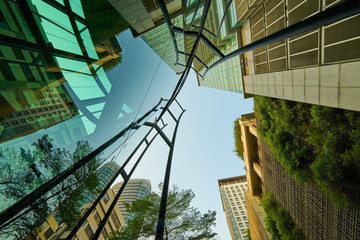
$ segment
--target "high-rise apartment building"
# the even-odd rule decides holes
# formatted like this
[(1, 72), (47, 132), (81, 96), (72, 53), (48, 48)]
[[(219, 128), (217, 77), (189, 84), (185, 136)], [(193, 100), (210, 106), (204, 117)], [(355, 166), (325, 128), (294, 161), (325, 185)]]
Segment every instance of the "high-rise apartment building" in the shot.
[[(242, 58), (244, 94), (260, 95), (307, 103), (359, 111), (360, 91), (360, 86), (357, 79), (360, 74), (360, 54), (359, 50), (360, 42), (360, 29), (352, 27), (360, 24), (360, 14), (348, 18), (266, 46), (244, 54)], [(338, 0), (334, 1), (306, 0), (299, 1), (269, 0), (267, 1), (241, 1), (237, 12), (238, 20), (249, 20), (241, 29), (242, 39), (242, 44), (246, 45), (261, 39), (311, 16), (334, 6), (342, 1)]]
[(244, 159), (246, 168), (249, 190), (245, 193), (246, 197), (251, 238), (256, 239), (269, 239), (269, 235), (265, 230), (265, 214), (263, 209), (259, 205), (261, 193), (268, 192), (272, 193), (277, 204), (288, 211), (296, 226), (301, 229), (306, 239), (356, 239), (360, 238), (360, 233), (359, 202), (360, 191), (356, 190), (351, 195), (357, 206), (349, 209), (335, 207), (332, 202), (321, 193), (315, 185), (310, 185), (296, 182), (284, 169), (281, 165), (274, 157), (268, 145), (257, 133), (257, 122), (254, 114), (243, 115), (239, 123), (241, 128), (244, 151)]
[(231, 236), (233, 240), (243, 240), (247, 239), (246, 234), (246, 230), (249, 226), (247, 215), (245, 197), (244, 193), (248, 188), (246, 176), (239, 176), (235, 177), (220, 179), (218, 181), (222, 203), (223, 207), (226, 217)]
[[(97, 228), (110, 206), (115, 197), (114, 192), (110, 188), (101, 200), (97, 205), (94, 211), (90, 215), (87, 219), (86, 223), (82, 226), (81, 226), (74, 239), (81, 240), (79, 239), (87, 240), (91, 240)], [(61, 239), (65, 239), (72, 229), (64, 222), (58, 223), (53, 215), (49, 215), (43, 223), (32, 231), (33, 232), (24, 239), (29, 240), (35, 240), (33, 239), (42, 240), (52, 239), (54, 240)], [(119, 231), (125, 226), (125, 222), (118, 206), (115, 206), (111, 213), (110, 217), (102, 231), (98, 239), (102, 240), (106, 240), (109, 234), (114, 231)], [(86, 211), (91, 205), (91, 203), (86, 203), (82, 208), (82, 212)]]
[[(126, 203), (130, 203), (136, 200), (137, 199), (141, 199), (146, 197), (151, 191), (151, 184), (148, 180), (144, 179), (133, 179), (129, 180), (124, 189), (118, 201), (118, 205), (126, 223), (131, 217), (127, 211), (123, 203), (126, 202)], [(121, 183), (116, 183), (112, 188), (115, 194), (117, 194), (121, 187), (124, 182), (119, 182)]]

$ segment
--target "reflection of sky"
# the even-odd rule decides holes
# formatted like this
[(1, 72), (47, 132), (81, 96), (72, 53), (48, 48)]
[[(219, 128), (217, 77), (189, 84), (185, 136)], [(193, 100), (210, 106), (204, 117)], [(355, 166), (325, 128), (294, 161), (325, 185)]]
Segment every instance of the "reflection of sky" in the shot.
[[(97, 72), (98, 78), (91, 77), (88, 67), (85, 63), (62, 58), (56, 58), (60, 67), (77, 72), (61, 71), (67, 81), (63, 84), (79, 109), (79, 115), (51, 127), (9, 142), (2, 144), (2, 147), (12, 145), (23, 146), (27, 148), (44, 134), (49, 134), (53, 141), (56, 147), (74, 146), (75, 141), (83, 139), (89, 141), (92, 147), (96, 147), (115, 135), (133, 121), (141, 116), (155, 105), (162, 97), (169, 98), (177, 79), (169, 76), (161, 71), (162, 67), (157, 70), (161, 60), (143, 41), (141, 38), (134, 39), (130, 31), (125, 31), (117, 36), (123, 50), (122, 64), (106, 74), (101, 67), (95, 65), (94, 68)], [(157, 76), (153, 76), (157, 71)]]

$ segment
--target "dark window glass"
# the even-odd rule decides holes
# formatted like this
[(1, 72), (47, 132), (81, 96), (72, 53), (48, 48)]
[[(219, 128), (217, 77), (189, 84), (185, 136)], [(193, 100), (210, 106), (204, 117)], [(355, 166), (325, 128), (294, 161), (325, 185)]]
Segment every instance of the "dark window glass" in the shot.
[(15, 115), (18, 116), (22, 116), (21, 112), (15, 112)]
[(4, 15), (3, 14), (1, 10), (0, 11), (0, 28), (8, 30), (10, 30), (9, 26)]
[(25, 76), (28, 81), (32, 81), (32, 82), (36, 81), (34, 76), (30, 69), (30, 67), (26, 64), (20, 64), (20, 66)]
[(16, 59), (23, 60), (25, 60), (25, 58), (21, 50), (17, 48), (12, 48), (12, 50), (14, 54)]
[(106, 238), (107, 240), (108, 233), (105, 227), (102, 229), (102, 234), (105, 240)]
[(32, 108), (31, 113), (36, 113), (36, 111), (37, 110), (33, 109)]
[(103, 199), (105, 204), (109, 201), (110, 198), (109, 197), (107, 193), (105, 193), (102, 199)]
[(30, 114), (29, 113), (29, 111), (25, 110), (23, 113), (26, 115)]
[(88, 238), (88, 239), (92, 239), (92, 237), (94, 234), (89, 224), (88, 224), (86, 228), (85, 227), (85, 232)]
[(48, 239), (54, 234), (54, 231), (51, 229), (53, 228), (49, 228), (49, 229), (45, 231), (44, 236), (47, 240)]
[(100, 224), (101, 219), (99, 214), (100, 213), (96, 212), (95, 211), (94, 218), (97, 224)]
[(10, 81), (14, 81), (15, 79), (15, 78), (12, 71), (11, 70), (8, 64), (4, 62), (1, 62), (0, 60), (0, 71), (3, 76), (4, 76), (5, 80)]
[(25, 119), (21, 119), (20, 122), (22, 123), (26, 123), (26, 120)]
[(15, 120), (15, 121), (10, 122), (14, 125), (18, 125), (19, 123), (19, 122)]

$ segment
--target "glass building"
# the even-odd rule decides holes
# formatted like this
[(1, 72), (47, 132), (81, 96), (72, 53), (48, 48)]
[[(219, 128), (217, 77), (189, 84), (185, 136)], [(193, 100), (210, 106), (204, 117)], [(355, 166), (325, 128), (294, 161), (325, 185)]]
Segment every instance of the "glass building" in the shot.
[[(335, 24), (315, 30), (315, 35), (323, 33), (343, 37), (333, 41), (329, 38), (320, 38), (313, 40), (324, 45), (320, 50), (308, 49), (270, 58), (269, 65), (263, 58), (298, 44), (302, 38), (313, 37), (314, 33), (287, 40), (286, 44), (266, 46), (245, 56), (238, 55), (218, 65), (213, 65), (241, 46), (266, 36), (259, 28), (264, 28), (265, 18), (276, 20), (271, 26), (266, 26), (267, 31), (273, 32), (279, 19), (284, 19), (284, 13), (279, 15), (277, 7), (284, 6), (285, 2), (267, 1), (224, 1), (165, 0), (165, 10), (154, 0), (138, 0), (133, 2), (117, 0), (0, 0), (0, 170), (0, 239), (21, 239), (29, 235), (51, 214), (72, 207), (71, 203), (79, 201), (83, 195), (89, 194), (91, 203), (74, 228), (80, 227), (111, 186), (116, 177), (128, 180), (139, 161), (131, 161), (133, 150), (146, 151), (152, 141), (147, 135), (156, 125), (158, 130), (166, 125), (161, 119), (166, 112), (177, 124), (184, 110), (175, 100), (191, 68), (197, 73), (199, 85), (212, 87), (242, 93), (244, 80), (249, 94), (264, 94), (274, 88), (261, 87), (274, 80), (271, 76), (281, 76), (280, 92), (285, 99), (288, 93), (304, 93), (305, 76), (327, 76), (330, 80), (323, 85), (316, 85), (318, 92), (328, 100), (338, 99), (339, 103), (332, 106), (357, 110), (359, 105), (358, 82), (358, 52), (356, 47), (359, 40), (357, 29), (358, 12), (338, 22), (354, 26), (347, 29), (347, 35), (333, 34), (344, 24)], [(352, 51), (342, 52), (341, 64), (331, 59), (332, 54), (324, 56), (321, 75), (316, 75), (317, 65), (311, 65), (312, 69), (293, 69), (275, 74), (269, 70), (284, 71), (282, 67), (276, 68), (276, 62), (290, 61), (290, 67), (297, 68), (296, 59), (312, 52), (326, 53), (328, 49), (343, 49), (349, 41)], [(114, 161), (121, 167), (106, 173), (105, 181), (97, 181), (96, 172), (107, 163)], [(312, 16), (331, 7), (354, 1), (328, 1), (320, 10), (306, 14)], [(93, 236), (99, 236), (109, 215), (104, 214)], [(247, 42), (239, 41), (245, 39), (239, 29), (259, 35), (250, 37)], [(301, 10), (301, 5), (286, 9), (287, 16)], [(293, 88), (301, 91), (293, 91), (282, 78), (286, 79), (290, 74)], [(309, 95), (320, 97), (314, 103), (326, 105), (320, 95)], [(125, 167), (129, 162), (134, 165), (128, 173)], [(169, 147), (174, 148), (170, 140), (163, 137)], [(256, 66), (252, 71), (249, 66), (254, 60)], [(292, 23), (300, 21), (295, 13)], [(281, 29), (292, 24), (288, 23), (275, 29)], [(341, 76), (341, 80), (335, 79), (331, 76)], [(101, 192), (96, 190), (106, 186)], [(322, 58), (320, 53), (315, 59)]]

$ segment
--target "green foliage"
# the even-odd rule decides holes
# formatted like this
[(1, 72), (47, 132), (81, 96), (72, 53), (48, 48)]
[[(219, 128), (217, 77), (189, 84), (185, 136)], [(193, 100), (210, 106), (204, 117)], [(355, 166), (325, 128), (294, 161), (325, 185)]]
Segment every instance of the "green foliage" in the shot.
[(266, 229), (271, 235), (272, 239), (281, 240), (291, 240), (300, 240), (305, 238), (299, 228), (296, 227), (288, 212), (284, 209), (277, 205), (270, 191), (262, 196), (261, 204), (266, 214), (265, 222), (266, 224)]
[(248, 240), (252, 240), (251, 237), (250, 233), (250, 229), (248, 227), (246, 230), (246, 236)]
[(118, 58), (114, 58), (105, 62), (102, 66), (105, 72), (112, 70), (114, 68), (119, 65), (122, 61), (122, 55), (120, 54)]
[[(164, 239), (193, 239), (212, 239), (217, 234), (212, 232), (211, 227), (215, 225), (216, 215), (216, 211), (209, 211), (205, 214), (201, 214), (197, 209), (189, 206), (195, 195), (192, 190), (181, 190), (174, 186), (169, 192), (167, 203), (166, 220), (164, 235)], [(131, 240), (140, 238), (153, 239), (155, 235), (161, 197), (160, 193), (151, 192), (146, 198), (137, 200), (130, 204), (126, 203), (124, 204), (128, 212), (134, 216), (128, 220), (127, 225), (123, 231), (111, 233), (108, 239), (111, 240), (119, 240), (117, 239)]]
[(234, 122), (234, 140), (235, 148), (234, 152), (236, 152), (237, 156), (241, 158), (243, 158), (243, 150), (244, 152), (243, 145), (241, 139), (241, 129), (239, 123), (240, 118), (237, 118)]
[(310, 183), (315, 181), (323, 194), (331, 199), (335, 205), (348, 207), (352, 204), (350, 198), (345, 194), (359, 187), (359, 180), (355, 172), (359, 165), (357, 159), (360, 154), (360, 113), (346, 110), (327, 107), (294, 102), (259, 96), (255, 96), (256, 113), (261, 121), (258, 131), (261, 136), (267, 141), (276, 158), (290, 175), (294, 177), (297, 181)]
[(95, 44), (105, 39), (112, 37), (116, 35), (120, 32), (130, 27), (129, 23), (117, 12), (107, 0), (82, 0), (82, 4), (85, 16), (88, 21), (88, 25), (91, 35), (92, 39)]
[[(62, 171), (76, 162), (84, 156), (90, 153), (93, 150), (87, 141), (81, 141), (77, 142), (75, 150), (72, 154), (64, 149), (54, 147), (48, 135), (44, 135), (31, 145), (35, 148), (30, 150), (10, 148), (0, 149), (0, 168), (6, 171), (0, 171), (0, 195), (5, 206), (12, 204), (21, 199), (38, 187), (43, 183), (56, 176)], [(102, 160), (96, 157), (83, 167), (54, 187), (41, 198), (30, 206), (32, 210), (11, 224), (5, 227), (0, 230), (0, 238), (9, 239), (15, 238), (22, 239), (33, 229), (39, 224), (41, 224), (50, 213), (54, 211), (54, 215), (65, 221), (71, 226), (79, 220), (80, 216), (80, 210), (79, 201), (83, 199), (84, 190), (94, 194), (98, 192), (97, 186), (99, 182), (97, 176), (94, 172), (99, 166)]]

